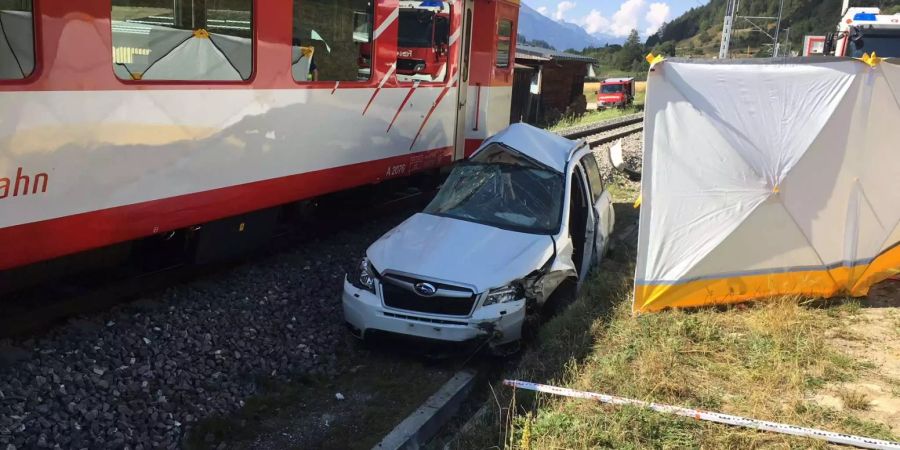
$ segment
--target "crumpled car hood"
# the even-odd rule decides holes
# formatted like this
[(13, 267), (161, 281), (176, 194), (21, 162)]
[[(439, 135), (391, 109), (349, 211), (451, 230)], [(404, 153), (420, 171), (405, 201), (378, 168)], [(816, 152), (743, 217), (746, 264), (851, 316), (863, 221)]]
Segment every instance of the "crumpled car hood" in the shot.
[(366, 255), (380, 273), (391, 270), (418, 276), (474, 286), (480, 292), (503, 286), (542, 267), (553, 256), (554, 246), (551, 236), (516, 232), (460, 220), (420, 213), (413, 216), (387, 233), (369, 247)]

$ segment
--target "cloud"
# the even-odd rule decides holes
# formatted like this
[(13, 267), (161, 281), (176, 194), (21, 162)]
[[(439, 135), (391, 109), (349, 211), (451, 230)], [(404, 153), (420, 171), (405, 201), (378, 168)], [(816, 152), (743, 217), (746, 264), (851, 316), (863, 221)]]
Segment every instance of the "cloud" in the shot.
[(598, 33), (604, 33), (608, 32), (610, 25), (610, 21), (605, 17), (602, 14), (599, 10), (592, 9), (584, 19), (579, 24), (584, 27), (587, 32), (593, 34)]
[(639, 23), (642, 13), (645, 8), (645, 0), (626, 0), (613, 15), (609, 29), (609, 33), (615, 36), (620, 37), (629, 35), (630, 31), (639, 27)]
[(558, 5), (555, 13), (554, 18), (558, 21), (564, 20), (565, 13), (572, 9), (576, 7), (576, 3), (571, 1), (561, 1)]
[(649, 9), (645, 17), (648, 24), (648, 26), (645, 32), (648, 36), (656, 33), (659, 29), (670, 17), (670, 9), (669, 4), (658, 2), (650, 4)]
[(535, 9), (541, 14), (547, 16), (548, 14), (548, 9), (546, 6), (542, 6)]

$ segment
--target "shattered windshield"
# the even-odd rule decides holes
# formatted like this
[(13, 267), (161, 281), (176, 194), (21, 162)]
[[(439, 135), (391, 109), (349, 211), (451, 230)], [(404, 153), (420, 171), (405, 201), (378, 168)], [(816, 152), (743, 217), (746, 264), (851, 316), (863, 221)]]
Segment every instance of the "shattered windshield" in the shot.
[(455, 167), (434, 200), (425, 209), (425, 213), (464, 220), (516, 231), (538, 234), (551, 234), (556, 232), (560, 224), (564, 181), (562, 175), (513, 157), (500, 162), (495, 158), (491, 161), (471, 161)]

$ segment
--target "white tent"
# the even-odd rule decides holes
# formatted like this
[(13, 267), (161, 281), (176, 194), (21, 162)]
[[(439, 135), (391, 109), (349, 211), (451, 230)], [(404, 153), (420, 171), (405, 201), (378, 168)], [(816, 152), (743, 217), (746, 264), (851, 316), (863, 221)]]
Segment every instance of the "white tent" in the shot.
[(641, 215), (635, 288), (634, 311), (654, 311), (672, 307), (688, 307), (791, 294), (830, 296), (843, 293), (858, 296), (867, 294), (869, 287), (900, 270), (900, 125), (900, 66), (886, 61), (870, 65), (856, 60), (827, 58), (807, 58), (772, 61), (666, 61), (654, 65), (649, 77), (646, 113)]
[(32, 13), (25, 11), (12, 11), (6, 10), (0, 12), (0, 54), (0, 79), (23, 79), (32, 73), (34, 66), (34, 42)]

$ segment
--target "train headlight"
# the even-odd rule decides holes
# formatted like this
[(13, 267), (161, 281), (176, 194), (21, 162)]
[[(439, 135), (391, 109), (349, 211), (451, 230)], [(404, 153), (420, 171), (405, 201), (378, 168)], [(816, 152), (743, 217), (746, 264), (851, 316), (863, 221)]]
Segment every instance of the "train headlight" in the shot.
[(417, 63), (414, 68), (414, 71), (417, 72), (423, 72), (426, 68), (426, 64), (424, 63)]

